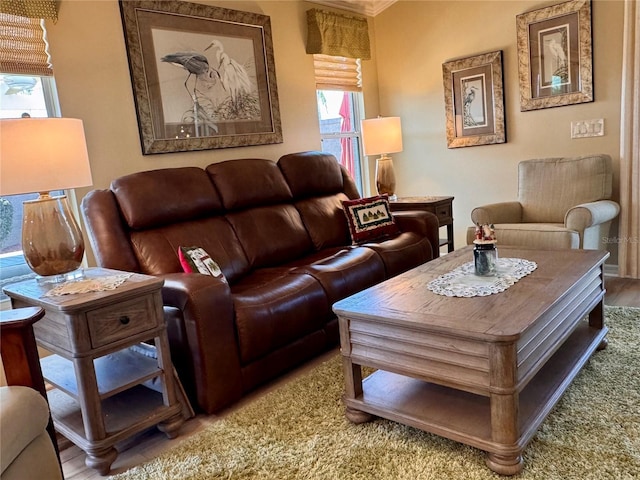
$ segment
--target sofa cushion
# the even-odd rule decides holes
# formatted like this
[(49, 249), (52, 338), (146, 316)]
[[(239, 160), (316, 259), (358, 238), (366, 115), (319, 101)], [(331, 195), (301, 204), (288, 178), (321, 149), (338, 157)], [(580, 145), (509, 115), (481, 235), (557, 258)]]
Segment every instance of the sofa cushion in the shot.
[(292, 201), (292, 193), (276, 163), (265, 159), (238, 159), (212, 164), (206, 167), (206, 171), (219, 194), (223, 204), (227, 210), (238, 210), (252, 207), (276, 204)]
[(308, 264), (299, 266), (293, 273), (303, 273), (313, 276), (324, 288), (330, 304), (347, 297), (375, 284), (385, 280), (385, 267), (379, 255), (373, 250), (361, 247), (352, 248), (348, 247), (336, 251), (331, 249), (327, 251), (318, 253), (302, 261), (309, 260)]
[(399, 233), (399, 229), (395, 223), (393, 218), (387, 196), (383, 195), (353, 200), (343, 201), (344, 210), (348, 223), (349, 229), (353, 244), (358, 244)]
[(328, 196), (309, 198), (295, 202), (295, 206), (298, 211), (307, 230), (315, 249), (319, 251), (329, 247), (350, 245), (351, 241), (350, 234), (344, 212), (342, 202), (349, 199), (344, 193), (338, 193)]
[(132, 229), (137, 230), (155, 227), (188, 220), (200, 218), (221, 213), (223, 209), (222, 202), (205, 171), (195, 167), (183, 167), (139, 172), (113, 180), (111, 187), (127, 225)]
[(245, 365), (293, 341), (321, 328), (324, 323), (332, 317), (330, 306), (321, 284), (311, 276), (290, 274), (290, 268), (257, 269), (233, 286), (231, 290), (235, 309), (235, 318), (241, 359), (241, 363)]
[(284, 204), (253, 208), (228, 214), (226, 217), (232, 226), (252, 268), (259, 268), (279, 265), (302, 256), (312, 250), (312, 243), (296, 208), (292, 205)]
[(131, 242), (142, 273), (154, 275), (183, 272), (177, 253), (178, 247), (185, 245), (196, 245), (204, 249), (218, 264), (227, 280), (231, 282), (245, 275), (250, 269), (249, 263), (231, 225), (224, 217), (212, 217), (212, 218), (196, 220), (173, 224), (165, 227), (131, 233)]
[(339, 163), (333, 155), (320, 152), (302, 152), (283, 156), (278, 161), (278, 165), (284, 176), (290, 188), (293, 195), (296, 199), (326, 195), (344, 191), (343, 177)]
[(375, 243), (366, 243), (362, 245), (373, 250), (380, 256), (384, 264), (387, 278), (393, 277), (418, 265), (434, 259), (433, 249), (430, 240), (419, 233), (407, 231), (400, 234), (394, 237), (379, 241)]

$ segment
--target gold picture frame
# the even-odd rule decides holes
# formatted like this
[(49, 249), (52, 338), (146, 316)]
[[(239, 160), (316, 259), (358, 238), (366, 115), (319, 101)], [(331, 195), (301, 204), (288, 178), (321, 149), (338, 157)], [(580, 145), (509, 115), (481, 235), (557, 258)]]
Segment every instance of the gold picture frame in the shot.
[(591, 0), (573, 0), (568, 2), (539, 9), (521, 14), (516, 17), (517, 33), (518, 67), (521, 105), (521, 111), (526, 111), (591, 102), (594, 101), (592, 70), (592, 45)]
[(270, 19), (264, 15), (174, 0), (119, 0), (143, 154), (151, 154), (282, 143), (283, 139), (280, 119)]
[(443, 78), (445, 99), (447, 147), (454, 148), (505, 143), (506, 138), (503, 80), (502, 50), (487, 53), (443, 63)]

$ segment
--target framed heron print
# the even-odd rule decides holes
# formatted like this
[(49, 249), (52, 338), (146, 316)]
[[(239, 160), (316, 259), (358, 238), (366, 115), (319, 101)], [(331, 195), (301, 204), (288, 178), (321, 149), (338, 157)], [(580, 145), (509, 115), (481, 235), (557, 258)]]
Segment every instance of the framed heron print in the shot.
[(143, 154), (151, 154), (283, 143), (279, 109), (270, 21), (268, 16), (199, 4), (169, 0), (120, 0), (120, 8), (131, 76)]
[(453, 148), (502, 143), (506, 141), (503, 83), (502, 54), (501, 50), (443, 63), (443, 76), (445, 99), (447, 147)]
[(518, 66), (521, 106), (521, 111), (525, 111), (590, 102), (594, 101), (592, 71), (591, 0), (573, 0), (564, 3), (547, 7), (521, 14), (516, 17), (517, 31)]

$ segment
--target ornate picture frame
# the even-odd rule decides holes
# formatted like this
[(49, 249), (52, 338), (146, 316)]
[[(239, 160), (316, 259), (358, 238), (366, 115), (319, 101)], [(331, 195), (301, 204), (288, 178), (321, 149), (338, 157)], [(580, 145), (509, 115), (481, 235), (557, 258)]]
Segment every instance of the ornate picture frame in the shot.
[(283, 139), (279, 109), (270, 18), (264, 15), (174, 0), (119, 0), (143, 154), (151, 154), (282, 143)]
[(591, 0), (574, 0), (521, 14), (516, 17), (517, 33), (518, 67), (521, 104), (521, 111), (527, 111), (590, 102), (594, 102), (592, 71), (592, 45)]
[(445, 101), (447, 147), (453, 148), (505, 143), (506, 137), (503, 82), (502, 50), (487, 53), (443, 63), (443, 77)]

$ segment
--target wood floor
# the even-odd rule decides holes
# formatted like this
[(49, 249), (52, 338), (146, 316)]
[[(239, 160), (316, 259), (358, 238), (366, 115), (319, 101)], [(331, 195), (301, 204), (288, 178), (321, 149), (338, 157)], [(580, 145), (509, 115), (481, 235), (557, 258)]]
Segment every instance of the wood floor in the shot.
[[(174, 445), (179, 441), (203, 429), (223, 416), (284, 383), (306, 371), (335, 354), (334, 350), (312, 361), (280, 379), (248, 396), (230, 410), (217, 415), (198, 415), (184, 424), (180, 432), (180, 436), (173, 440), (169, 440), (155, 428), (141, 434), (118, 446), (120, 454), (112, 466), (111, 475), (120, 473), (136, 465), (146, 462)], [(606, 277), (605, 284), (607, 292), (605, 298), (605, 305), (619, 306), (640, 307), (640, 280), (624, 279), (613, 277)], [(84, 463), (85, 454), (77, 447), (67, 442), (61, 442), (61, 457), (64, 475), (66, 480), (92, 480), (103, 478), (95, 471), (86, 467)]]

